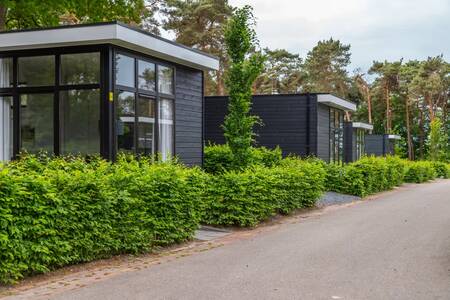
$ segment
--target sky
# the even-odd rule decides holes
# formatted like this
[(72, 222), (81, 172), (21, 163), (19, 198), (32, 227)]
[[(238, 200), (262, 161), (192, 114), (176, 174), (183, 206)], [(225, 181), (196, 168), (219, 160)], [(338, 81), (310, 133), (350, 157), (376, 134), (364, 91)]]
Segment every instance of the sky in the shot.
[(361, 68), (364, 72), (368, 69), (374, 60), (425, 59), (429, 56), (443, 54), (448, 62), (450, 54), (450, 0), (255, 0), (251, 1), (237, 0), (228, 0), (232, 6), (252, 5), (257, 19), (257, 33), (262, 47), (268, 47), (272, 49), (284, 48), (305, 58), (307, 53), (318, 41), (332, 37), (340, 40), (343, 44), (351, 44), (352, 62), (349, 71)]

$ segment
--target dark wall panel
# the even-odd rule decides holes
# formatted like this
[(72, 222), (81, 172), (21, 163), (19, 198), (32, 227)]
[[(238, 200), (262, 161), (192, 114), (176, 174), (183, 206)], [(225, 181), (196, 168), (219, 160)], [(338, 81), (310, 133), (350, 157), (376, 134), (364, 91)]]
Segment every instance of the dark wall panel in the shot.
[(325, 161), (329, 162), (330, 150), (330, 126), (329, 124), (330, 120), (329, 111), (329, 106), (324, 105), (319, 103), (317, 106), (318, 110), (317, 115), (317, 132), (318, 130), (317, 139), (317, 156)]
[(202, 120), (203, 118), (203, 79), (202, 72), (200, 71), (178, 66), (176, 73), (176, 93), (175, 116), (175, 150), (176, 154), (185, 164), (192, 165), (201, 165), (203, 156)]
[(354, 161), (356, 156), (356, 132), (353, 128), (351, 122), (345, 122), (344, 125), (344, 162), (349, 163)]
[(385, 137), (384, 135), (366, 135), (365, 138), (365, 150), (367, 155), (382, 156), (385, 154), (385, 147), (384, 143)]
[[(311, 128), (307, 126), (307, 121), (312, 122), (313, 118), (308, 118), (307, 95), (265, 95), (263, 96), (254, 96), (252, 108), (251, 112), (261, 118), (263, 125), (254, 129), (257, 134), (256, 140), (258, 145), (273, 148), (280, 145), (284, 155), (293, 154), (304, 156), (308, 154), (307, 143), (308, 139), (315, 139), (311, 135)], [(221, 126), (223, 123), (227, 110), (228, 97), (205, 97), (205, 140), (211, 142), (219, 144), (225, 143)]]

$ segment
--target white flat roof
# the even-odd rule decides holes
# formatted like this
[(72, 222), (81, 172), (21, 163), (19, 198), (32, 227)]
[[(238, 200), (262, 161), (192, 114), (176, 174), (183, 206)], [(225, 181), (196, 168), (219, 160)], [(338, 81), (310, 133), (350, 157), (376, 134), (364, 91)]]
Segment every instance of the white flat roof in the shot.
[(102, 44), (108, 43), (120, 46), (162, 59), (202, 70), (218, 70), (219, 66), (219, 61), (216, 57), (151, 34), (143, 30), (126, 25), (119, 22), (110, 22), (85, 25), (64, 26), (44, 29), (0, 32), (0, 52), (7, 51), (72, 46)]
[(358, 128), (368, 130), (373, 130), (373, 125), (367, 123), (359, 122), (352, 122), (352, 127), (354, 128)]
[(323, 103), (329, 106), (337, 108), (342, 110), (349, 111), (356, 111), (356, 104), (347, 100), (338, 97), (331, 94), (317, 94), (317, 99), (318, 103)]
[(394, 135), (390, 134), (388, 135), (388, 139), (392, 139), (399, 140), (402, 138), (398, 135)]

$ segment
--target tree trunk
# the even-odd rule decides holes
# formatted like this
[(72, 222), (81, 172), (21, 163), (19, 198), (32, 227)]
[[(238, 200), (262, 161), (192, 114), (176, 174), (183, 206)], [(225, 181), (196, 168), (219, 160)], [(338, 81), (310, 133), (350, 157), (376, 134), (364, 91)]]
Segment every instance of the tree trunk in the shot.
[(406, 96), (405, 99), (405, 104), (406, 120), (407, 136), (408, 156), (409, 160), (414, 160), (414, 152), (412, 140), (411, 133), (410, 119), (409, 96)]
[(390, 101), (390, 93), (389, 88), (386, 84), (385, 86), (385, 92), (386, 110), (386, 133), (391, 133), (391, 126)]
[(371, 89), (367, 88), (367, 97), (368, 113), (368, 118), (369, 124), (372, 124), (372, 106), (371, 99), (370, 90)]
[(222, 70), (218, 69), (220, 70), (216, 71), (216, 78), (217, 82), (216, 87), (216, 95), (221, 96), (225, 95), (224, 94), (225, 89), (224, 86), (223, 78), (222, 74)]
[(419, 148), (420, 146), (419, 151), (420, 159), (423, 159), (424, 157), (424, 143), (425, 139), (424, 120), (423, 111), (420, 107), (419, 109)]
[(430, 122), (434, 120), (435, 116), (433, 105), (433, 102), (431, 97), (429, 93), (426, 93), (425, 98), (426, 103), (428, 106), (429, 112)]
[(0, 4), (0, 31), (4, 31), (6, 28), (6, 19), (7, 9), (4, 5)]

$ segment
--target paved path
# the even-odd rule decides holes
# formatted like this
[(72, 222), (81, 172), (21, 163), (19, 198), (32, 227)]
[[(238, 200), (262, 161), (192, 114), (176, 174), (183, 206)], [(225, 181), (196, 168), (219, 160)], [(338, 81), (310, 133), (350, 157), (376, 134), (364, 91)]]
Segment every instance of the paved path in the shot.
[(376, 199), (337, 209), (296, 222), (284, 224), (275, 229), (244, 239), (237, 240), (224, 246), (138, 271), (125, 273), (95, 284), (58, 295), (56, 299), (256, 299), (450, 299), (450, 180), (442, 180), (432, 183), (403, 187), (396, 191), (387, 193)]

